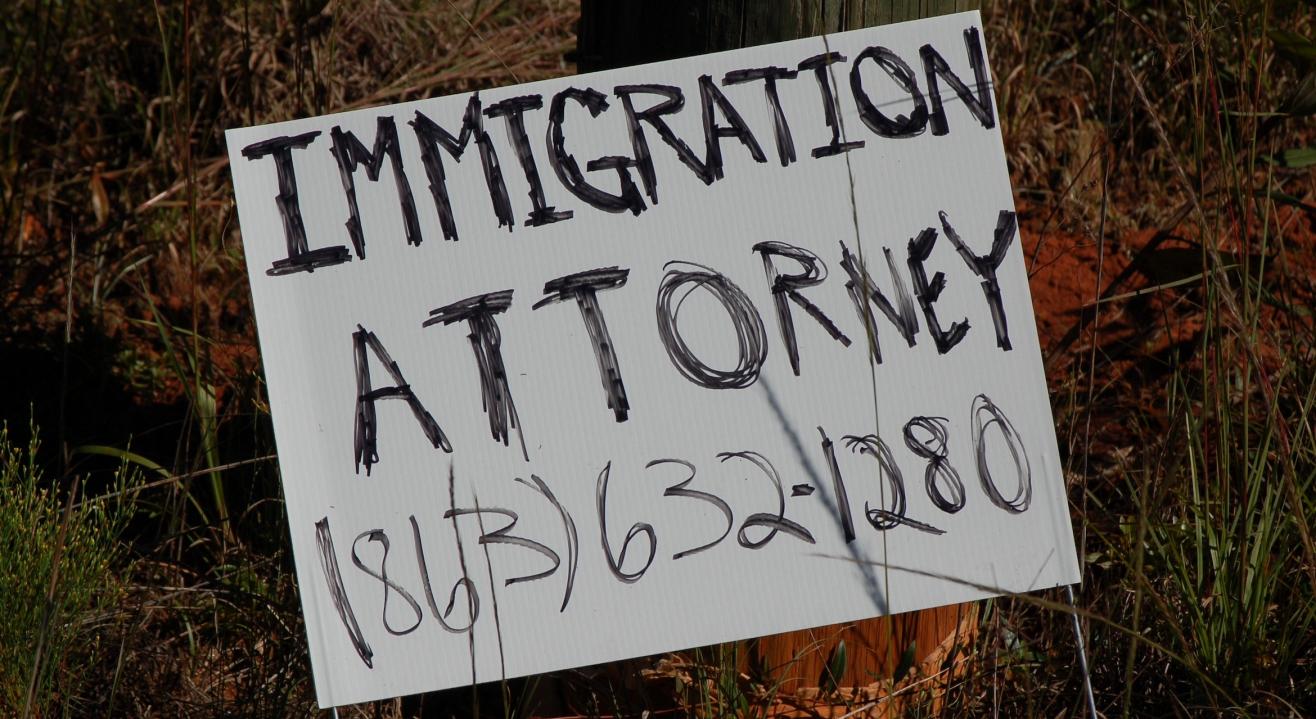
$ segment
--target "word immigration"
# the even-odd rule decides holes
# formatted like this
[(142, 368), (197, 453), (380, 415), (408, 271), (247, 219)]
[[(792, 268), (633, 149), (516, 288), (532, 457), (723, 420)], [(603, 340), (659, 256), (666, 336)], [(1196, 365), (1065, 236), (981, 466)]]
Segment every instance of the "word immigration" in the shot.
[(322, 707), (555, 670), (1071, 583), (1079, 571), (979, 16), (964, 14), (581, 76), (236, 130), (228, 141), (315, 681)]
[[(824, 52), (798, 61), (796, 70), (772, 65), (726, 71), (719, 86), (708, 73), (697, 77), (700, 122), (704, 151), (702, 159), (668, 124), (687, 105), (682, 88), (664, 84), (618, 84), (611, 89), (621, 105), (632, 154), (603, 156), (586, 162), (586, 170), (614, 170), (620, 188), (614, 193), (589, 182), (567, 144), (567, 103), (597, 118), (611, 107), (605, 94), (592, 87), (568, 87), (553, 94), (547, 114), (546, 160), (563, 188), (585, 205), (604, 212), (639, 214), (646, 210), (645, 197), (658, 204), (658, 179), (650, 143), (650, 130), (674, 152), (675, 158), (706, 186), (725, 177), (722, 141), (737, 140), (756, 163), (769, 163), (759, 139), (721, 87), (757, 81), (772, 115), (772, 135), (781, 167), (797, 162), (797, 150), (778, 84), (806, 71), (816, 79), (819, 106), (831, 139), (809, 152), (815, 160), (865, 148), (865, 139), (843, 141), (832, 79), (848, 58), (840, 52)], [(334, 124), (325, 144), (320, 130), (270, 138), (241, 147), (241, 155), (249, 160), (269, 157), (277, 172), (279, 192), (274, 199), (281, 214), (288, 254), (266, 269), (272, 276), (348, 262), (353, 255), (342, 245), (310, 249), (300, 206), (294, 152), (321, 149), (334, 157), (348, 209), (346, 228), (356, 258), (366, 259), (366, 244), (356, 184), (359, 168), (370, 181), (379, 181), (385, 159), (390, 163), (407, 244), (420, 245), (424, 238), (394, 114), (378, 114), (371, 149), (351, 130)], [(444, 154), (459, 162), (473, 139), (494, 217), (499, 227), (514, 228), (516, 219), (496, 144), (485, 128), (484, 118), (504, 120), (510, 149), (525, 175), (531, 209), (522, 221), (530, 228), (574, 219), (576, 212), (549, 204), (527, 126), (527, 114), (544, 109), (544, 93), (518, 95), (483, 106), (478, 92), (465, 103), (455, 135), (418, 108), (409, 121), (444, 240), (459, 240)], [(996, 126), (978, 30), (972, 27), (963, 34), (972, 76), (972, 90), (930, 43), (918, 50), (928, 91), (925, 97), (908, 62), (882, 45), (867, 47), (849, 64), (848, 85), (862, 123), (876, 138), (899, 139), (921, 135), (946, 136), (950, 130), (943, 98), (943, 82), (984, 129)], [(890, 117), (874, 104), (865, 85), (864, 65), (880, 69), (903, 93), (914, 111)], [(597, 128), (573, 127), (572, 137), (593, 135)], [(635, 181), (637, 174), (645, 189), (642, 194)]]

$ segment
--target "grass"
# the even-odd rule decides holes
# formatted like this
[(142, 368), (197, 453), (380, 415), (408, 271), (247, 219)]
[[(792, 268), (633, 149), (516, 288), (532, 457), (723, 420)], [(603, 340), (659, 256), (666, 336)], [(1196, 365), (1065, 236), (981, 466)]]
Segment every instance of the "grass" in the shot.
[[(82, 678), (77, 663), (95, 659), (96, 654), (107, 650), (100, 642), (107, 635), (106, 612), (117, 604), (120, 588), (112, 573), (123, 552), (119, 536), (127, 517), (127, 503), (110, 500), (80, 500), (76, 483), (64, 497), (49, 488), (36, 461), (37, 448), (35, 440), (26, 447), (13, 446), (7, 426), (0, 428), (0, 612), (6, 619), (0, 626), (0, 710), (10, 715), (48, 716), (63, 713), (78, 713)], [(117, 481), (120, 487), (132, 481), (132, 474), (121, 469)]]
[[(225, 128), (569, 74), (577, 5), (569, 0), (337, 1), (162, 3), (22, 0), (0, 23), (0, 364), (25, 381), (0, 393), (0, 416), (15, 430), (0, 436), (0, 713), (19, 715), (285, 716), (315, 714), (268, 416), (222, 142)], [(1316, 706), (1316, 375), (1316, 190), (1313, 174), (1316, 50), (1311, 4), (1302, 0), (1016, 2), (986, 6), (986, 35), (1034, 289), (1086, 582), (1076, 593), (1098, 711), (1105, 716), (1303, 716)], [(529, 714), (761, 716), (788, 693), (771, 673), (745, 672), (743, 647), (725, 646), (639, 663), (561, 673), (548, 679), (345, 709), (340, 715)], [(906, 716), (1080, 716), (1086, 711), (1069, 610), (1061, 593), (985, 601), (971, 645), (935, 670), (909, 672)], [(820, 678), (829, 702), (857, 710), (866, 705)], [(124, 463), (145, 471), (134, 491), (126, 492)]]
[[(1309, 136), (1301, 116), (1277, 116), (1289, 88), (1300, 87), (1310, 65), (1285, 66), (1267, 32), (1281, 26), (1294, 37), (1311, 31), (1310, 20), (1291, 3), (1221, 6), (1186, 3), (1175, 10), (1132, 3), (1106, 16), (1108, 33), (1124, 41), (1105, 46), (1106, 82), (1132, 92), (1100, 95), (1111, 143), (1104, 156), (1102, 215), (1081, 217), (1103, 250), (1124, 250), (1150, 291), (1105, 294), (1119, 298), (1087, 316), (1088, 353), (1070, 358), (1070, 396), (1058, 414), (1070, 424), (1070, 468), (1078, 468), (1080, 515), (1089, 563), (1086, 608), (1167, 649), (1164, 653), (1094, 625), (1090, 626), (1100, 709), (1109, 715), (1301, 715), (1313, 700), (1315, 557), (1311, 550), (1311, 512), (1316, 503), (1313, 475), (1310, 285), (1304, 280), (1310, 266), (1312, 216), (1273, 198), (1311, 196), (1311, 176), (1278, 170), (1263, 159)], [(1102, 230), (1125, 223), (1132, 212), (1140, 225), (1168, 223), (1184, 251), (1173, 256), (1153, 246), (1118, 248)], [(1129, 444), (1100, 452), (1094, 438), (1106, 432)], [(1160, 198), (1157, 203), (1120, 203), (1124, 192)], [(1155, 182), (1121, 181), (1117, 173), (1135, 171)], [(1035, 95), (1020, 102), (1046, 104)]]

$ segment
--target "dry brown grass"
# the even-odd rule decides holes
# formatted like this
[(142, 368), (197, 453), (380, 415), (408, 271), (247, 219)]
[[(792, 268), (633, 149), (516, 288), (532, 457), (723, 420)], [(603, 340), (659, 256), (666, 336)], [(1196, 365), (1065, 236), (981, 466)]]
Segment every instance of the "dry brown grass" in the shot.
[(105, 489), (100, 470), (118, 463), (71, 450), (86, 443), (128, 449), (153, 463), (148, 480), (238, 462), (238, 467), (212, 474), (169, 482), (134, 498), (134, 519), (124, 537), (133, 559), (121, 567), (122, 603), (90, 624), (86, 644), (66, 657), (66, 670), (82, 673), (79, 696), (57, 695), (76, 714), (108, 712), (134, 716), (281, 716), (310, 713), (314, 704), (276, 477), (266, 457), (272, 452), (249, 298), (223, 144), (223, 129), (556, 76), (574, 71), (563, 57), (573, 46), (577, 4), (564, 0), (359, 1), (258, 3), (25, 2), (5, 14), (0, 49), (0, 134), (5, 152), (0, 168), (0, 314), (5, 317), (0, 363), (24, 381), (0, 393), (0, 414), (18, 429), (33, 415), (48, 440), (44, 459), (64, 482), (75, 473), (89, 473), (94, 489)]
[[(314, 713), (303, 632), (291, 569), (248, 293), (222, 139), (223, 129), (568, 74), (578, 4), (569, 0), (296, 0), (224, 3), (20, 0), (0, 21), (0, 365), (24, 381), (0, 391), (0, 413), (20, 442), (29, 416), (42, 426), (55, 487), (84, 475), (89, 493), (106, 492), (116, 461), (71, 450), (89, 443), (135, 452), (153, 485), (133, 498), (115, 607), (85, 619), (84, 641), (64, 657), (63, 670), (84, 680), (52, 695), (72, 713), (144, 716), (282, 716)], [(1316, 704), (1312, 524), (1316, 503), (1316, 444), (1311, 433), (1316, 196), (1311, 170), (1277, 167), (1261, 158), (1314, 142), (1309, 115), (1275, 121), (1259, 114), (1299, 106), (1292, 92), (1313, 68), (1282, 60), (1266, 28), (1311, 35), (1312, 18), (1299, 1), (1210, 4), (1021, 1), (988, 5), (987, 34), (1076, 520), (1084, 548), (1087, 582), (1080, 591), (1099, 709), (1108, 716), (1295, 715)], [(939, 715), (1080, 716), (1083, 693), (1068, 616), (1051, 605), (1005, 598), (983, 604), (975, 651), (956, 657), (955, 679), (938, 688)], [(615, 669), (563, 672), (549, 704), (590, 716), (674, 710), (672, 695), (645, 695), (642, 682)], [(343, 715), (398, 716), (419, 712), (516, 714), (547, 691), (533, 681), (360, 707)], [(736, 666), (705, 657), (698, 664), (710, 691), (737, 692)], [(934, 704), (915, 702), (909, 714), (928, 717)], [(1256, 556), (1257, 536), (1273, 542)]]

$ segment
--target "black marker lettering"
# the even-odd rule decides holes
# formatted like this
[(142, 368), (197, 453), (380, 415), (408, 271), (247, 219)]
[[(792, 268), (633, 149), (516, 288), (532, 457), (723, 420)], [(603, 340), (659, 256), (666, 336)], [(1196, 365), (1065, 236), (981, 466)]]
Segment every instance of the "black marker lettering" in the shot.
[[(613, 555), (607, 531), (606, 518), (607, 490), (610, 477), (611, 462), (608, 462), (600, 473), (596, 483), (596, 507), (600, 528), (601, 544), (610, 570), (617, 579), (628, 584), (637, 582), (647, 571), (654, 561), (657, 546), (656, 535), (652, 525), (642, 522), (634, 523), (628, 531), (622, 545), (620, 555)], [(639, 534), (647, 535), (648, 556), (642, 567), (630, 573), (622, 569), (632, 541)]]
[(579, 542), (577, 529), (573, 518), (542, 479), (532, 473), (530, 482), (518, 477), (516, 481), (534, 489), (545, 497), (558, 513), (563, 525), (567, 549), (567, 561), (568, 567), (563, 599), (559, 612), (565, 611), (572, 595), (579, 558)]
[(456, 241), (458, 237), (451, 201), (447, 190), (445, 170), (440, 149), (449, 153), (458, 162), (470, 140), (474, 136), (480, 156), (483, 171), (491, 202), (500, 227), (513, 228), (515, 221), (502, 171), (492, 140), (484, 128), (479, 93), (474, 93), (469, 101), (463, 115), (459, 134), (455, 137), (419, 111), (409, 123), (414, 129), (442, 230), (445, 239)]
[[(675, 86), (657, 85), (623, 85), (614, 88), (614, 92), (622, 101), (627, 117), (628, 130), (634, 153), (637, 169), (651, 202), (658, 204), (657, 181), (650, 150), (641, 123), (646, 122), (656, 130), (663, 141), (676, 151), (679, 160), (690, 169), (706, 185), (711, 184), (714, 178), (711, 170), (684, 141), (677, 137), (662, 117), (679, 112), (685, 106), (682, 91)], [(636, 112), (632, 98), (633, 94), (656, 94), (665, 100), (643, 111)]]
[[(982, 488), (994, 504), (1010, 513), (1017, 514), (1026, 511), (1030, 505), (1032, 496), (1031, 475), (1031, 466), (1019, 434), (1010, 421), (998, 407), (985, 395), (979, 394), (974, 400), (971, 412), (973, 447)], [(1007, 499), (1001, 494), (991, 473), (987, 458), (986, 432), (994, 427), (999, 430), (1010, 452), (1016, 471), (1018, 486), (1013, 498)]]
[(833, 489), (836, 499), (837, 509), (842, 527), (843, 536), (847, 544), (853, 542), (857, 536), (855, 531), (851, 505), (849, 501), (846, 486), (835, 455), (834, 445), (821, 426), (817, 428), (822, 438), (822, 448), (829, 467), (833, 483)]
[(922, 309), (929, 329), (939, 354), (945, 354), (965, 337), (970, 326), (967, 319), (952, 323), (949, 330), (942, 330), (933, 306), (946, 286), (945, 275), (938, 270), (929, 282), (923, 263), (930, 257), (938, 235), (934, 228), (926, 228), (917, 237), (910, 240), (908, 265), (910, 269), (916, 297)]
[(613, 411), (617, 422), (627, 421), (629, 406), (613, 344), (597, 298), (597, 291), (618, 288), (625, 285), (629, 270), (608, 267), (564, 276), (548, 281), (544, 287), (545, 297), (532, 306), (535, 310), (552, 303), (572, 298), (576, 300), (593, 347), (608, 406)]
[(861, 320), (865, 324), (870, 341), (870, 351), (876, 364), (882, 362), (877, 326), (872, 309), (874, 305), (895, 326), (910, 347), (915, 346), (915, 338), (918, 332), (918, 323), (913, 299), (902, 280), (892, 253), (888, 248), (883, 249), (897, 300), (894, 306), (869, 275), (866, 267), (861, 265), (845, 245), (841, 242), (842, 258), (841, 265), (848, 277), (846, 289)]
[(683, 497), (700, 500), (714, 505), (723, 515), (726, 521), (726, 526), (721, 535), (711, 542), (673, 554), (674, 560), (700, 553), (717, 545), (727, 537), (733, 527), (733, 516), (730, 506), (718, 496), (704, 491), (685, 489), (695, 477), (696, 473), (694, 465), (684, 460), (676, 459), (657, 459), (646, 464), (646, 469), (663, 464), (678, 464), (688, 469), (689, 475), (683, 482), (667, 487), (664, 491), (664, 496)]
[(928, 43), (919, 48), (925, 71), (932, 108), (930, 118), (933, 135), (946, 135), (949, 131), (938, 81), (938, 76), (948, 83), (965, 106), (984, 128), (989, 129), (995, 126), (991, 94), (984, 56), (977, 28), (971, 27), (962, 32), (970, 65), (974, 74), (976, 95), (966, 85), (950, 68), (945, 59)]
[[(378, 428), (375, 402), (384, 399), (401, 399), (406, 402), (426, 437), (435, 448), (452, 453), (451, 444), (433, 417), (423, 406), (403, 376), (399, 367), (375, 334), (360, 325), (353, 335), (357, 393), (354, 434), (354, 453), (357, 474), (364, 463), (368, 477), (372, 466), (379, 461), (377, 438)], [(395, 384), (377, 389), (373, 387), (370, 376), (367, 348), (383, 366)]]
[(604, 95), (592, 89), (569, 88), (556, 94), (550, 104), (548, 135), (548, 148), (550, 164), (561, 182), (572, 194), (597, 209), (617, 213), (629, 210), (634, 216), (646, 209), (639, 191), (632, 180), (628, 169), (636, 165), (636, 161), (627, 157), (604, 157), (588, 162), (588, 170), (616, 170), (620, 185), (620, 194), (616, 195), (606, 192), (587, 182), (574, 157), (566, 151), (562, 124), (565, 118), (566, 99), (574, 100), (585, 107), (594, 118), (609, 107)]
[(847, 436), (843, 438), (852, 451), (874, 457), (879, 463), (879, 473), (886, 482), (890, 495), (889, 508), (873, 508), (865, 501), (865, 514), (870, 525), (880, 531), (885, 531), (904, 525), (920, 531), (940, 535), (945, 531), (928, 524), (906, 517), (906, 498), (902, 474), (886, 444), (873, 434), (861, 437)]
[[(695, 384), (712, 389), (741, 389), (751, 386), (757, 379), (767, 355), (767, 340), (761, 317), (745, 293), (727, 277), (705, 266), (692, 263), (668, 262), (665, 269), (675, 265), (690, 266), (698, 269), (683, 271), (669, 268), (658, 288), (656, 310), (659, 335), (669, 358), (683, 376)], [(705, 289), (722, 305), (735, 327), (738, 345), (738, 362), (735, 368), (728, 370), (716, 370), (706, 365), (695, 356), (678, 332), (677, 319), (684, 300), (696, 289)], [(679, 291), (688, 284), (690, 289)]]
[[(850, 340), (820, 309), (801, 294), (800, 289), (817, 285), (823, 282), (827, 275), (826, 267), (818, 257), (808, 250), (780, 242), (761, 242), (754, 245), (752, 249), (761, 254), (767, 279), (773, 296), (780, 332), (786, 347), (792, 369), (796, 376), (800, 375), (798, 346), (791, 312), (787, 302), (788, 298), (802, 308), (822, 326), (831, 337), (847, 347), (851, 344)], [(774, 256), (788, 257), (804, 267), (801, 273), (781, 275), (772, 260)]]
[(981, 285), (990, 310), (999, 348), (1008, 351), (1012, 349), (1008, 334), (1007, 321), (996, 271), (1001, 265), (1016, 234), (1017, 222), (1015, 212), (1000, 211), (991, 250), (987, 255), (977, 256), (960, 238), (951, 226), (945, 212), (940, 213), (941, 223), (947, 236), (967, 264), (984, 280)]
[(483, 112), (487, 117), (494, 118), (501, 117), (505, 119), (509, 140), (515, 149), (528, 183), (532, 209), (526, 221), (527, 226), (539, 226), (569, 219), (574, 215), (572, 211), (559, 211), (554, 207), (547, 205), (542, 184), (525, 127), (524, 112), (542, 108), (542, 97), (538, 95), (528, 95), (506, 99), (490, 106)]
[[(948, 463), (948, 424), (946, 418), (934, 417), (914, 417), (903, 428), (904, 443), (916, 455), (929, 461), (925, 471), (925, 488), (928, 495), (938, 509), (954, 515), (965, 506), (965, 493), (963, 484), (956, 469)], [(951, 497), (947, 499), (936, 482), (939, 477), (948, 485)]]
[(321, 134), (318, 130), (294, 136), (276, 137), (249, 145), (242, 149), (242, 155), (252, 161), (272, 154), (274, 160), (279, 191), (275, 198), (282, 222), (288, 256), (274, 262), (266, 271), (267, 275), (276, 276), (330, 266), (350, 261), (350, 256), (346, 246), (327, 247), (309, 250), (306, 231), (299, 206), (298, 191), (292, 153), (293, 149), (305, 149)]
[[(386, 564), (390, 548), (390, 542), (386, 533), (381, 528), (363, 532), (357, 536), (352, 545), (351, 560), (358, 569), (384, 584), (384, 594), (381, 618), (385, 628), (391, 635), (402, 636), (411, 633), (419, 626), (424, 616), (420, 606), (407, 590), (389, 578), (387, 573)], [(388, 620), (388, 606), (390, 591), (397, 593), (407, 604), (415, 616), (415, 621), (410, 627), (400, 630), (393, 629)], [(357, 552), (357, 544), (363, 539), (381, 544), (383, 551), (378, 572), (364, 565)]]
[(373, 670), (373, 651), (365, 639), (347, 596), (334, 546), (328, 518), (324, 517), (315, 524), (317, 549), (331, 600), (349, 637), (354, 648), (365, 665)]
[[(704, 133), (706, 146), (705, 164), (715, 180), (723, 177), (723, 162), (720, 142), (722, 138), (736, 138), (747, 148), (751, 156), (756, 162), (765, 163), (766, 158), (748, 126), (726, 96), (717, 86), (709, 75), (701, 75), (699, 79), (699, 83)], [(714, 116), (714, 107), (718, 109), (729, 123), (725, 126), (717, 125)]]
[(507, 310), (511, 303), (513, 290), (508, 290), (474, 296), (430, 311), (422, 326), (427, 327), (440, 323), (447, 325), (466, 320), (470, 331), (469, 337), (479, 372), (484, 411), (488, 414), (492, 437), (506, 446), (509, 438), (508, 429), (513, 428), (517, 430), (524, 458), (528, 461), (524, 435), (510, 390), (506, 370), (501, 353), (501, 334), (494, 316)]
[[(456, 517), (451, 514), (451, 510), (456, 510), (455, 493), (455, 474), (452, 461), (449, 461), (447, 484), (450, 511), (445, 513), (444, 517), (450, 520), (457, 550), (457, 554), (463, 580), (467, 582), (467, 586), (473, 586), (465, 557), (463, 541)], [(471, 669), (471, 685), (476, 684), (476, 655), (475, 636), (473, 631), (467, 633), (468, 653)], [(473, 624), (478, 613), (478, 603), (472, 601), (468, 606)], [(495, 617), (497, 608), (496, 595), (491, 585), (491, 594), (495, 594)]]
[[(815, 539), (807, 529), (794, 521), (785, 518), (785, 498), (781, 480), (775, 468), (767, 458), (757, 452), (749, 451), (740, 452), (724, 452), (717, 455), (722, 462), (732, 458), (745, 460), (756, 466), (773, 484), (778, 499), (778, 508), (776, 513), (753, 513), (743, 521), (736, 539), (741, 546), (751, 549), (760, 549), (776, 536), (779, 531), (811, 544), (816, 544)], [(755, 540), (749, 539), (748, 530), (753, 527), (764, 527), (770, 529), (762, 538)]]
[[(540, 542), (509, 534), (519, 519), (518, 514), (511, 510), (494, 507), (479, 507), (477, 499), (475, 508), (454, 508), (446, 511), (444, 517), (449, 518), (475, 514), (481, 522), (481, 535), (477, 543), (483, 545), (502, 544), (520, 547), (537, 552), (552, 562), (552, 567), (537, 573), (506, 579), (503, 585), (508, 586), (518, 583), (532, 581), (548, 577), (555, 573), (561, 564), (560, 556), (550, 548)], [(484, 515), (497, 515), (505, 517), (509, 520), (506, 525), (490, 532), (483, 529), (482, 519)]]
[(378, 116), (373, 150), (368, 150), (353, 133), (336, 126), (331, 130), (332, 153), (336, 159), (343, 188), (348, 202), (349, 214), (346, 227), (358, 257), (365, 260), (365, 243), (356, 190), (355, 170), (363, 165), (370, 182), (378, 181), (385, 158), (390, 160), (403, 218), (406, 241), (413, 246), (421, 245), (422, 239), (414, 199), (403, 165), (396, 125), (392, 116)]
[(779, 67), (770, 66), (766, 67), (739, 70), (728, 72), (723, 79), (723, 84), (729, 86), (763, 79), (765, 98), (772, 116), (774, 135), (778, 156), (782, 167), (786, 167), (797, 159), (791, 131), (781, 105), (776, 83), (777, 79), (793, 79), (797, 76), (797, 71)]
[[(441, 613), (438, 607), (433, 592), (419, 527), (414, 515), (409, 516), (420, 575), (427, 602), (432, 614), (445, 631), (452, 633), (462, 633), (471, 631), (479, 613), (479, 601), (473, 582), (464, 576), (458, 579), (451, 589), (447, 606)], [(466, 595), (469, 620), (465, 627), (454, 627), (448, 624), (446, 620), (451, 614), (454, 608), (458, 589), (463, 589)]]
[[(851, 88), (864, 124), (878, 136), (888, 138), (906, 138), (918, 136), (926, 130), (929, 116), (927, 104), (914, 78), (914, 72), (905, 61), (885, 47), (869, 47), (858, 56), (851, 68), (850, 77)], [(914, 110), (909, 116), (899, 115), (893, 119), (888, 117), (877, 108), (864, 90), (860, 64), (866, 59), (872, 59), (914, 102)]]
[(828, 52), (805, 59), (799, 63), (799, 70), (812, 70), (819, 88), (825, 121), (831, 132), (831, 141), (826, 145), (814, 148), (811, 153), (814, 158), (819, 158), (837, 155), (864, 146), (864, 141), (841, 142), (841, 129), (838, 117), (839, 102), (833, 90), (829, 76), (831, 64), (845, 61), (846, 57), (840, 53)]

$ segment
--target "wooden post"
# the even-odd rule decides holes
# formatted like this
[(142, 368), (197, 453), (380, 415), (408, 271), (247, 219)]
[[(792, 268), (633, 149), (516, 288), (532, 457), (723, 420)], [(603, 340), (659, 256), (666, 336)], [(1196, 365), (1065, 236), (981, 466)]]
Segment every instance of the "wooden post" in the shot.
[[(581, 0), (577, 63), (581, 72), (628, 66), (927, 17), (979, 8), (979, 0)], [(782, 682), (781, 692), (789, 693), (829, 684), (844, 687), (870, 686), (880, 677), (890, 677), (903, 660), (911, 659), (927, 676), (955, 656), (952, 647), (969, 644), (977, 615), (975, 604), (962, 604), (889, 617), (765, 637), (745, 643), (746, 669), (761, 667)], [(842, 675), (829, 680), (821, 678), (840, 641), (845, 643), (847, 659)]]
[(979, 0), (582, 0), (577, 59), (580, 72), (609, 69), (903, 21), (979, 8)]

